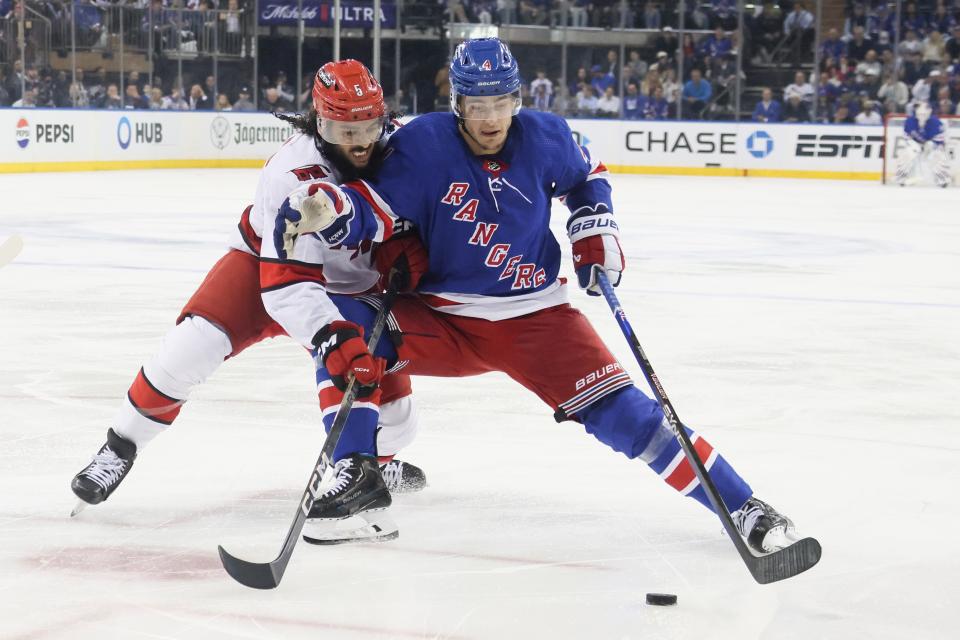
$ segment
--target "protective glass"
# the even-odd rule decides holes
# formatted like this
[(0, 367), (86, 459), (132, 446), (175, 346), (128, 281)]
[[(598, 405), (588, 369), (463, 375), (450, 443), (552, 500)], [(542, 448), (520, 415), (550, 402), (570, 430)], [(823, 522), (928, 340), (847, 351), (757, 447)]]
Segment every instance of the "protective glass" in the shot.
[(348, 122), (319, 118), (319, 134), (327, 143), (356, 146), (365, 146), (377, 142), (382, 137), (387, 118), (378, 118), (370, 120)]
[(496, 96), (459, 96), (456, 104), (456, 115), (468, 120), (494, 120), (512, 117), (519, 112), (521, 105), (520, 91)]

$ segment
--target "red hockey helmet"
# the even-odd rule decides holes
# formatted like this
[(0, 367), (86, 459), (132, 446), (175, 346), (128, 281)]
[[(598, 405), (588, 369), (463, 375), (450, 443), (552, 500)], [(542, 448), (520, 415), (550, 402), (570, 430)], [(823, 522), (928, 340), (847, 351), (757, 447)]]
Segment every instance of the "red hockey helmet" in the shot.
[(351, 58), (337, 62), (328, 62), (317, 71), (312, 93), (313, 102), (318, 118), (318, 129), (322, 138), (330, 143), (366, 146), (381, 139), (386, 121), (386, 113), (382, 88), (369, 70), (360, 62)]

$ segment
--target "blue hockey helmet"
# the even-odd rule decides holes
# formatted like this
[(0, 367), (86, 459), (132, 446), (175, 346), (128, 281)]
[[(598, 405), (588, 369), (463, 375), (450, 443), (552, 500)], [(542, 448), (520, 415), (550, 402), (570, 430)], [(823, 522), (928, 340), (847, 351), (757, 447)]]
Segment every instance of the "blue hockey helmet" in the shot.
[[(457, 116), (470, 118), (470, 114), (465, 114), (459, 97), (479, 97), (510, 96), (515, 99), (509, 103), (509, 115), (515, 115), (520, 109), (520, 88), (521, 84), (518, 65), (507, 45), (498, 38), (491, 37), (468, 40), (458, 45), (452, 60), (449, 73), (451, 109)], [(506, 115), (501, 113), (492, 113), (488, 111), (484, 117)]]

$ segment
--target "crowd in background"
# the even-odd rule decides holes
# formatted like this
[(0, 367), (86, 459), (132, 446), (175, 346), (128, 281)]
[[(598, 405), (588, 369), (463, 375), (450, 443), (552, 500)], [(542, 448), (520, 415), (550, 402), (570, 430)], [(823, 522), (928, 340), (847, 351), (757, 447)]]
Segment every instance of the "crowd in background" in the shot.
[[(960, 0), (906, 2), (899, 23), (890, 1), (849, 2), (844, 27), (827, 29), (815, 44), (813, 3), (796, 0), (756, 3), (744, 16), (744, 34), (739, 37), (735, 0), (687, 2), (684, 26), (703, 31), (678, 38), (676, 2), (594, 0), (429, 0), (451, 20), (515, 24), (579, 26), (640, 28), (654, 30), (620, 60), (619, 49), (591, 49), (570, 58), (570, 78), (559, 78), (557, 48), (527, 47), (517, 54), (525, 76), (523, 99), (526, 107), (573, 117), (642, 119), (734, 119), (737, 93), (758, 68), (792, 69), (783, 85), (757, 89), (756, 98), (741, 105), (745, 117), (764, 122), (880, 123), (885, 113), (905, 111), (912, 102), (928, 101), (939, 114), (960, 114)], [(29, 66), (24, 70), (19, 60), (0, 72), (0, 106), (29, 106), (195, 110), (254, 110), (287, 112), (297, 110), (296, 84), (281, 70), (262, 76), (254, 88), (239, 77), (196, 75), (175, 83), (168, 67), (152, 77), (133, 71), (120, 78), (101, 67), (70, 72)], [(159, 11), (158, 17), (171, 8), (225, 6), (243, 11), (253, 0), (116, 0)], [(449, 92), (445, 61), (438, 59), (431, 100), (421, 99), (417, 110), (446, 109)], [(414, 105), (400, 89), (390, 97), (394, 109), (410, 113)], [(0, 0), (0, 17), (15, 15), (17, 4), (12, 0)], [(107, 0), (75, 0), (80, 5), (102, 9), (112, 4)], [(309, 99), (310, 76), (303, 78), (301, 102)], [(820, 65), (814, 70), (814, 52), (819, 50)]]
[(895, 50), (897, 25), (896, 14), (886, 1), (850, 4), (842, 32), (835, 28), (829, 30), (819, 45), (821, 57), (817, 92), (802, 73), (797, 73), (794, 82), (783, 90), (780, 101), (768, 87), (753, 113), (754, 120), (768, 122), (810, 122), (812, 102), (817, 99), (821, 121), (837, 123), (880, 124), (886, 113), (903, 113), (916, 102), (927, 102), (939, 115), (960, 115), (960, 3), (941, 1), (920, 11), (916, 2), (905, 2), (900, 21), (901, 38)]

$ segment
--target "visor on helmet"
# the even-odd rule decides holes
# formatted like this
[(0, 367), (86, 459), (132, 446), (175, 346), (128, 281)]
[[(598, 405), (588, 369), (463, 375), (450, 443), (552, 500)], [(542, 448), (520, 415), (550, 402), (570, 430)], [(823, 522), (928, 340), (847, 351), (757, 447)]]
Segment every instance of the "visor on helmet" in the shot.
[(493, 96), (457, 96), (453, 102), (454, 114), (466, 120), (494, 120), (512, 117), (519, 112), (521, 105), (520, 90), (511, 93)]
[(367, 146), (380, 140), (383, 134), (386, 123), (386, 117), (381, 117), (368, 120), (356, 121), (341, 121), (330, 119), (319, 118), (318, 130), (322, 139), (329, 143), (334, 144), (361, 146)]

